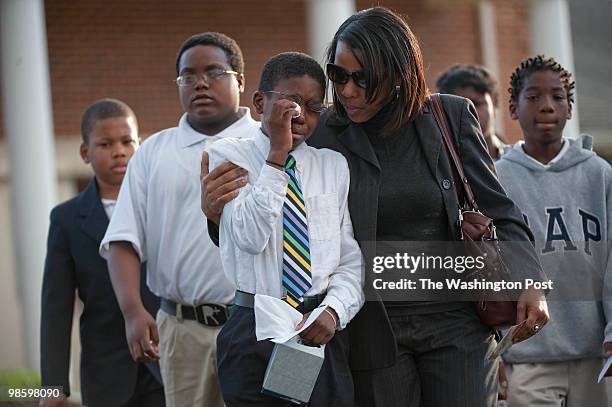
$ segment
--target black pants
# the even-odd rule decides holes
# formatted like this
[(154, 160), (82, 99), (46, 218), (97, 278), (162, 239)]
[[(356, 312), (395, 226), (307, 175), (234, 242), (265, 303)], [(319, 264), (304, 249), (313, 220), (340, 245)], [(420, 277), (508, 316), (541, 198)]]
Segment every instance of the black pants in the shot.
[[(138, 366), (138, 377), (131, 398), (119, 406), (123, 407), (165, 407), (165, 403), (164, 388), (144, 364), (140, 363)], [(108, 401), (104, 402), (99, 400), (91, 400), (91, 396), (89, 400), (84, 400), (86, 407), (109, 407)]]
[[(273, 343), (269, 341), (257, 341), (255, 331), (255, 318), (253, 309), (233, 306), (230, 317), (217, 337), (217, 361), (219, 378), (223, 397), (227, 407), (246, 406), (279, 407), (292, 405), (288, 402), (261, 393), (264, 374), (273, 349)], [(312, 394), (309, 406), (319, 407), (346, 407), (355, 405), (352, 378), (347, 359), (345, 332), (339, 331), (325, 348), (325, 359)]]
[(465, 307), (454, 310), (422, 315), (412, 315), (401, 309), (387, 309), (398, 347), (398, 359), (393, 367), (382, 369), (353, 372), (357, 403), (361, 407), (494, 407), (496, 403), (497, 373), (498, 363), (486, 360), (487, 351), (496, 344), (490, 330), (480, 322), (473, 307), (466, 303)]

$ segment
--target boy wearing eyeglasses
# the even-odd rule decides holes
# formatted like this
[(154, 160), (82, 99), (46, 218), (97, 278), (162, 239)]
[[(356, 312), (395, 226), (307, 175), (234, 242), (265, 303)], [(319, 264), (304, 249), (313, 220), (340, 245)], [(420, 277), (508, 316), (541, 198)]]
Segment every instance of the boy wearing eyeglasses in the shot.
[(290, 402), (261, 393), (263, 379), (274, 344), (267, 340), (258, 342), (255, 333), (254, 294), (262, 294), (281, 298), (305, 315), (296, 329), (301, 327), (311, 311), (321, 305), (326, 307), (312, 325), (300, 334), (304, 340), (316, 345), (326, 344), (324, 362), (310, 400), (309, 406), (354, 406), (353, 385), (347, 359), (343, 329), (364, 303), (361, 273), (361, 252), (354, 237), (347, 205), (349, 174), (347, 162), (341, 155), (330, 150), (310, 148), (304, 142), (314, 131), (324, 106), (325, 75), (318, 63), (308, 55), (288, 51), (272, 57), (263, 68), (258, 91), (253, 95), (253, 105), (262, 118), (262, 128), (250, 139), (224, 139), (208, 148), (211, 170), (225, 162), (231, 162), (247, 170), (248, 184), (240, 190), (238, 197), (225, 205), (221, 216), (219, 240), (224, 273), (237, 289), (231, 315), (218, 337), (218, 368), (223, 396), (227, 406), (289, 406)]
[[(248, 108), (239, 107), (239, 98), (244, 89), (244, 65), (241, 51), (235, 41), (223, 34), (210, 32), (192, 36), (182, 44), (176, 59), (177, 82), (180, 100), (185, 112), (177, 127), (164, 130), (150, 137), (131, 161), (119, 195), (114, 215), (100, 247), (100, 254), (107, 259), (114, 289), (125, 320), (127, 341), (133, 358), (138, 361), (160, 360), (167, 406), (223, 406), (216, 370), (216, 337), (228, 315), (227, 305), (232, 301), (234, 290), (221, 271), (221, 261), (218, 250), (208, 237), (206, 219), (202, 216), (198, 202), (200, 194), (199, 169), (202, 152), (217, 140), (229, 137), (251, 137), (260, 126), (252, 119)], [(139, 264), (146, 261), (148, 266), (148, 287), (162, 299), (156, 322), (144, 309), (138, 289), (139, 279)]]

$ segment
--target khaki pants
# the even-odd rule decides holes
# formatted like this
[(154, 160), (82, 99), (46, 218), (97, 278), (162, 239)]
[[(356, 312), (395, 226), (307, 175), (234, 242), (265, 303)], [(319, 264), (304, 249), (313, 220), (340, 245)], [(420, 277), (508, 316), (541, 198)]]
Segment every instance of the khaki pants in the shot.
[(175, 316), (170, 315), (160, 309), (157, 315), (157, 323), (159, 334), (159, 346), (161, 374), (164, 384), (166, 403), (167, 407), (220, 407), (224, 406), (219, 384), (216, 365), (216, 339), (221, 327), (209, 327), (192, 320), (179, 319)]
[(595, 359), (583, 359), (564, 362), (544, 363), (533, 363), (506, 365), (506, 371), (508, 382), (508, 407), (603, 407), (608, 405), (605, 383), (596, 384), (597, 378), (603, 366), (603, 359), (597, 358)]

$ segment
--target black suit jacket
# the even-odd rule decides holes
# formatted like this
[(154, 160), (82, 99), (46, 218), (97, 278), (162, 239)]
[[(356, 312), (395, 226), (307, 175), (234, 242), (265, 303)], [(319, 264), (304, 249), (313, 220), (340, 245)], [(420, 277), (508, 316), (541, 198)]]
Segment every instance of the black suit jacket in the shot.
[[(516, 205), (506, 195), (497, 178), (492, 161), (487, 152), (474, 107), (467, 99), (442, 94), (442, 101), (466, 174), (482, 212), (493, 219), (500, 239), (510, 241), (533, 241), (533, 236)], [(346, 119), (339, 118), (331, 111), (322, 116), (316, 131), (308, 141), (309, 145), (320, 148), (330, 148), (343, 154), (349, 165), (351, 180), (349, 192), (349, 207), (355, 235), (362, 248), (376, 241), (378, 200), (378, 193), (381, 180), (379, 163), (366, 134), (362, 128)], [(396, 342), (383, 304), (379, 301), (368, 301), (349, 325), (350, 335), (350, 366), (355, 370), (377, 368), (393, 365), (397, 354)], [(454, 181), (450, 162), (443, 144), (442, 136), (428, 105), (414, 120), (417, 133), (429, 167), (438, 182), (452, 235), (459, 239), (460, 233), (458, 225), (458, 202), (449, 183)], [(522, 253), (519, 259), (510, 259), (510, 269), (516, 278), (530, 277), (540, 281), (545, 279), (533, 245), (521, 245)], [(376, 294), (370, 291), (372, 273), (366, 272), (365, 292), (368, 299), (376, 298)]]
[[(50, 214), (50, 225), (42, 291), (41, 338), (41, 368), (42, 384), (46, 386), (63, 386), (65, 392), (69, 395), (69, 367), (72, 319), (76, 289), (84, 305), (83, 313), (80, 318), (81, 360), (81, 383), (83, 402), (89, 406), (107, 406), (123, 404), (133, 395), (138, 377), (138, 365), (131, 357), (126, 340), (124, 320), (113, 291), (106, 262), (97, 252), (109, 222), (99, 196), (96, 182), (94, 178), (83, 192), (74, 198), (55, 207)], [(159, 300), (146, 287), (145, 265), (141, 269), (141, 295), (144, 306), (154, 316), (159, 308)], [(146, 364), (155, 378), (160, 381), (159, 367), (157, 363)]]

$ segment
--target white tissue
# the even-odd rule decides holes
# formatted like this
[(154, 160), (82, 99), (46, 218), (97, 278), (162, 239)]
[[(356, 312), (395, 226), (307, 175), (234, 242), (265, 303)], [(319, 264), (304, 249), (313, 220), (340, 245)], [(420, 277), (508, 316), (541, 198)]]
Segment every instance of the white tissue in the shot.
[(286, 302), (278, 298), (264, 295), (256, 294), (254, 304), (256, 336), (258, 341), (268, 339), (276, 343), (285, 343), (309, 327), (321, 314), (325, 309), (327, 305), (322, 305), (312, 311), (303, 327), (299, 330), (295, 330), (295, 328), (303, 318), (302, 314)]
[(294, 112), (292, 114), (292, 118), (296, 118), (300, 116), (301, 112), (301, 106), (299, 104), (295, 103), (294, 102), (295, 106), (292, 110), (294, 110)]

